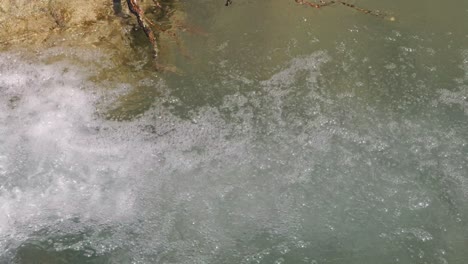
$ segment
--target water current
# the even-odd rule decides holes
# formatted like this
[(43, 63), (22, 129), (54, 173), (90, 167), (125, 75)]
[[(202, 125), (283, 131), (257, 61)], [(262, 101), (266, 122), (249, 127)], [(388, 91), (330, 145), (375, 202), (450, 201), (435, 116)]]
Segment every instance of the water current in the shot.
[(174, 44), (167, 55), (178, 70), (178, 74), (150, 71), (137, 63), (126, 65), (117, 73), (114, 59), (104, 52), (57, 47), (38, 53), (11, 49), (0, 53), (0, 263), (143, 263), (307, 263), (311, 264), (414, 263), (468, 263), (468, 7), (467, 1), (353, 1), (358, 5), (391, 13), (395, 21), (363, 14), (341, 5), (318, 10), (298, 5), (291, 0), (247, 1), (236, 0), (227, 9), (221, 0), (182, 1), (181, 6), (190, 22), (204, 34), (182, 33), (184, 52)]

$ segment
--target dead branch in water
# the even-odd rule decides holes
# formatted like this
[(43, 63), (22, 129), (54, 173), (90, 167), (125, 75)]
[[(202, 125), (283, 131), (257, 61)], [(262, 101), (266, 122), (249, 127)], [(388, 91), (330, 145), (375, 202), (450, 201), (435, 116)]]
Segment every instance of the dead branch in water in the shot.
[[(183, 48), (182, 44), (176, 33), (171, 31), (167, 28), (160, 25), (157, 22), (147, 18), (145, 15), (145, 11), (139, 4), (138, 0), (126, 0), (130, 11), (137, 19), (139, 25), (143, 30), (148, 38), (153, 48), (154, 53), (154, 57), (157, 58), (159, 54), (159, 44), (156, 39), (157, 33), (161, 33), (165, 34), (171, 38), (177, 45), (180, 49), (184, 49)], [(170, 16), (173, 11), (169, 11), (161, 4), (160, 0), (152, 0), (155, 7), (163, 13), (165, 17)], [(187, 30), (191, 29), (187, 26), (180, 25), (177, 27)], [(113, 0), (115, 5), (115, 2), (120, 3), (121, 0)], [(157, 66), (161, 68), (161, 65)]]
[[(321, 0), (317, 3), (318, 2), (312, 2), (305, 0), (293, 0), (297, 3), (303, 5), (307, 5), (314, 8), (320, 8), (336, 4), (340, 4), (347, 7), (357, 10), (358, 12), (384, 18), (387, 16), (385, 14), (377, 10), (372, 10), (361, 8), (353, 4), (338, 0), (334, 0), (326, 1)], [(226, 0), (225, 6), (228, 6), (232, 4), (232, 0)], [(393, 21), (395, 17), (389, 17), (389, 19)]]
[(353, 4), (348, 3), (343, 1), (337, 0), (326, 1), (320, 0), (319, 3), (307, 1), (305, 0), (295, 0), (296, 3), (303, 5), (307, 5), (316, 8), (320, 8), (336, 4), (340, 4), (347, 7), (357, 10), (358, 12), (384, 18), (385, 16), (386, 15), (377, 10), (372, 10), (361, 8)]
[[(145, 33), (149, 40), (153, 48), (154, 54), (153, 54), (156, 59), (158, 57), (159, 51), (158, 46), (153, 30), (151, 29), (149, 21), (145, 18), (144, 12), (141, 8), (138, 3), (138, 0), (127, 0), (127, 3), (130, 11), (136, 16), (138, 23)], [(155, 0), (155, 5), (159, 7), (160, 6), (159, 1)]]

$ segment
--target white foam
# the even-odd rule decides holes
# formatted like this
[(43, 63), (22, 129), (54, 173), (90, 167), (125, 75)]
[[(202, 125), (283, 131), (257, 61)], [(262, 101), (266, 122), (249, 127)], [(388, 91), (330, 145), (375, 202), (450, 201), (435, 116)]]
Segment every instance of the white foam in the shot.
[[(118, 227), (125, 223), (144, 220), (142, 227), (131, 223), (124, 229), (142, 228), (155, 236), (149, 241), (143, 239), (135, 243), (140, 246), (148, 242), (143, 251), (154, 252), (153, 244), (167, 243), (170, 236), (147, 222), (156, 221), (157, 225), (167, 225), (170, 233), (175, 228), (172, 218), (166, 218), (173, 213), (171, 208), (191, 196), (209, 198), (198, 188), (206, 189), (210, 180), (201, 175), (196, 179), (189, 176), (195, 171), (217, 162), (235, 167), (250, 160), (253, 156), (249, 152), (250, 131), (246, 130), (240, 135), (235, 131), (236, 125), (227, 124), (216, 110), (206, 107), (193, 114), (192, 120), (183, 120), (171, 114), (169, 110), (157, 105), (150, 111), (136, 120), (125, 122), (106, 120), (96, 113), (96, 105), (101, 103), (100, 88), (87, 81), (88, 74), (79, 68), (62, 62), (49, 65), (38, 62), (30, 63), (15, 55), (1, 54), (0, 59), (0, 108), (0, 210), (0, 248), (15, 251), (18, 245), (31, 238), (39, 231), (50, 235), (75, 232), (84, 228), (90, 228), (100, 232), (101, 225)], [(116, 230), (116, 236), (101, 243), (116, 246), (123, 240), (130, 239), (126, 233), (119, 235)], [(163, 187), (175, 183), (182, 193), (171, 193)], [(203, 205), (194, 204), (193, 214), (203, 219), (196, 208)], [(165, 201), (165, 196), (175, 195), (175, 202)], [(201, 184), (194, 190), (189, 189), (197, 182)]]
[(96, 221), (111, 221), (132, 216), (133, 193), (128, 183), (118, 179), (129, 172), (110, 157), (118, 156), (126, 152), (124, 142), (109, 141), (105, 138), (101, 138), (95, 130), (101, 126), (94, 113), (96, 98), (90, 93), (90, 89), (97, 89), (86, 80), (87, 76), (77, 68), (65, 63), (50, 65), (23, 62), (17, 55), (1, 54), (0, 59), (0, 103), (1, 107), (0, 118), (0, 211), (0, 237), (13, 237), (31, 233), (60, 221), (78, 217), (85, 221), (89, 219)]
[(458, 87), (455, 89), (442, 89), (438, 90), (439, 94), (440, 94), (438, 102), (435, 104), (441, 103), (447, 105), (460, 107), (464, 114), (468, 116), (468, 83), (467, 85), (468, 79), (468, 51), (464, 51), (462, 54), (462, 64), (460, 67), (463, 71), (465, 75), (461, 78), (457, 79)]
[[(156, 263), (168, 256), (178, 263), (214, 263), (223, 258), (249, 263), (259, 258), (284, 258), (291, 252), (331, 251), (316, 259), (326, 259), (328, 253), (341, 250), (329, 240), (336, 238), (344, 250), (352, 250), (357, 240), (365, 249), (374, 246), (364, 234), (390, 233), (390, 242), (410, 234), (422, 241), (437, 241), (441, 235), (426, 230), (423, 221), (402, 218), (401, 211), (416, 217), (428, 210), (447, 215), (448, 205), (435, 203), (445, 190), (414, 192), (428, 187), (415, 176), (420, 171), (438, 169), (450, 178), (463, 177), (458, 169), (464, 158), (461, 144), (467, 141), (456, 134), (448, 134), (429, 120), (394, 120), (392, 116), (360, 106), (362, 101), (347, 97), (331, 97), (317, 85), (321, 66), (330, 59), (325, 53), (319, 52), (307, 56), (296, 58), (266, 81), (249, 81), (261, 92), (239, 93), (225, 96), (220, 107), (203, 106), (193, 110), (186, 119), (178, 117), (162, 104), (174, 100), (168, 95), (158, 98), (150, 110), (133, 120), (120, 122), (103, 119), (96, 106), (109, 98), (107, 91), (88, 82), (86, 72), (65, 63), (49, 65), (35, 62), (30, 64), (13, 55), (0, 55), (0, 210), (6, 214), (0, 214), (0, 248), (15, 251), (27, 239), (50, 240), (57, 251), (68, 249), (83, 250), (87, 244), (99, 255), (118, 249), (127, 250), (135, 263)], [(82, 233), (92, 230), (82, 241), (68, 245), (54, 242), (54, 236)], [(453, 156), (442, 159), (431, 153), (440, 148), (449, 149)], [(416, 165), (410, 166), (398, 158), (403, 155)], [(117, 88), (110, 98), (127, 91)], [(458, 195), (446, 195), (457, 203)], [(445, 164), (443, 169), (434, 167), (441, 162)], [(461, 210), (455, 204), (452, 211)], [(406, 221), (412, 225), (401, 226)]]

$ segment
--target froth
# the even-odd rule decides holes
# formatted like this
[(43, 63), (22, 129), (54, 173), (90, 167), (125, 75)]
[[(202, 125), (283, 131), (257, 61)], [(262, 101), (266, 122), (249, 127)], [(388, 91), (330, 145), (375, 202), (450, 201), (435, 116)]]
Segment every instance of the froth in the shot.
[(462, 63), (460, 67), (464, 73), (464, 77), (455, 80), (458, 85), (455, 89), (441, 89), (438, 91), (440, 96), (438, 102), (436, 102), (436, 106), (440, 101), (440, 103), (451, 106), (455, 106), (460, 107), (464, 114), (468, 116), (468, 84), (467, 86), (468, 78), (468, 51), (464, 51), (462, 54)]
[[(461, 183), (466, 141), (458, 132), (451, 133), (436, 120), (419, 120), (399, 119), (381, 109), (363, 106), (360, 98), (330, 95), (318, 82), (321, 66), (330, 60), (326, 53), (318, 52), (307, 56), (296, 58), (267, 80), (248, 82), (256, 87), (255, 91), (225, 95), (219, 107), (204, 106), (195, 109), (184, 118), (177, 117), (166, 105), (174, 99), (169, 95), (158, 98), (148, 111), (135, 119), (121, 122), (104, 119), (96, 113), (103, 91), (86, 80), (87, 75), (75, 67), (62, 63), (51, 65), (25, 63), (13, 56), (0, 57), (1, 83), (0, 144), (0, 209), (7, 213), (0, 216), (0, 236), (3, 249), (12, 241), (49, 237), (57, 252), (68, 247), (54, 241), (54, 234), (79, 233), (88, 227), (96, 233), (106, 233), (83, 238), (99, 254), (111, 253), (117, 248), (127, 252), (135, 263), (162, 263), (166, 258), (176, 263), (253, 263), (260, 259), (271, 262), (289, 257), (303, 256), (305, 260), (314, 251), (322, 261), (341, 252), (353, 252), (357, 240), (362, 246), (362, 253), (371, 252), (376, 244), (364, 233), (380, 238), (378, 248), (393, 247), (396, 243), (404, 245), (409, 233), (423, 242), (443, 240), (445, 235), (433, 231), (426, 220), (428, 211), (441, 217), (436, 219), (438, 227), (451, 229), (451, 215), (462, 215), (466, 209), (458, 189), (438, 177)], [(426, 175), (436, 182), (435, 187), (417, 175)], [(447, 157), (434, 154), (436, 149), (447, 149)], [(83, 251), (82, 243), (68, 246)], [(45, 228), (50, 233), (34, 235)], [(6, 63), (16, 59), (15, 64)]]
[(57, 223), (78, 217), (83, 221), (90, 219), (94, 221), (111, 221), (131, 214), (132, 194), (127, 182), (120, 181), (119, 177), (128, 173), (111, 157), (121, 155), (126, 146), (100, 137), (97, 131), (101, 126), (94, 113), (96, 98), (90, 90), (95, 89), (90, 82), (86, 81), (88, 76), (80, 69), (64, 63), (49, 65), (22, 61), (17, 55), (3, 54), (0, 57), (0, 125), (0, 176), (1, 180), (0, 191), (0, 237), (21, 237)]

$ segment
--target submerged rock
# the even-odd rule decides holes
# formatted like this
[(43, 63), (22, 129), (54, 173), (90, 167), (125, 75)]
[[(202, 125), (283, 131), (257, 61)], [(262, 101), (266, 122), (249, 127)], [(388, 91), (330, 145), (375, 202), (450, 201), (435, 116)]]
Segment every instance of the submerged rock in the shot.
[[(25, 49), (31, 51), (41, 51), (51, 47), (96, 49), (112, 54), (118, 53), (122, 63), (139, 60), (146, 60), (146, 56), (151, 57), (147, 52), (151, 48), (142, 31), (138, 26), (135, 19), (130, 13), (124, 0), (120, 1), (104, 0), (77, 0), (73, 1), (65, 0), (1, 0), (0, 5), (0, 50)], [(152, 1), (140, 2), (142, 8), (148, 13), (148, 17), (154, 21), (164, 20), (164, 28), (171, 27), (172, 17), (177, 17), (178, 22), (182, 17), (179, 12), (166, 12), (156, 9)], [(168, 7), (173, 8), (174, 1), (165, 1), (164, 8)], [(162, 41), (167, 38), (161, 37)]]
[(104, 36), (109, 34), (102, 30), (88, 30), (89, 26), (95, 24), (99, 21), (106, 21), (106, 27), (111, 30), (112, 20), (112, 2), (105, 0), (97, 0), (93, 1), (81, 0), (72, 1), (60, 0), (38, 0), (34, 1), (24, 0), (3, 0), (0, 5), (0, 40), (4, 46), (28, 44), (26, 45), (38, 44), (46, 42), (59, 32), (63, 34), (69, 31), (87, 33), (87, 35), (99, 35)]

